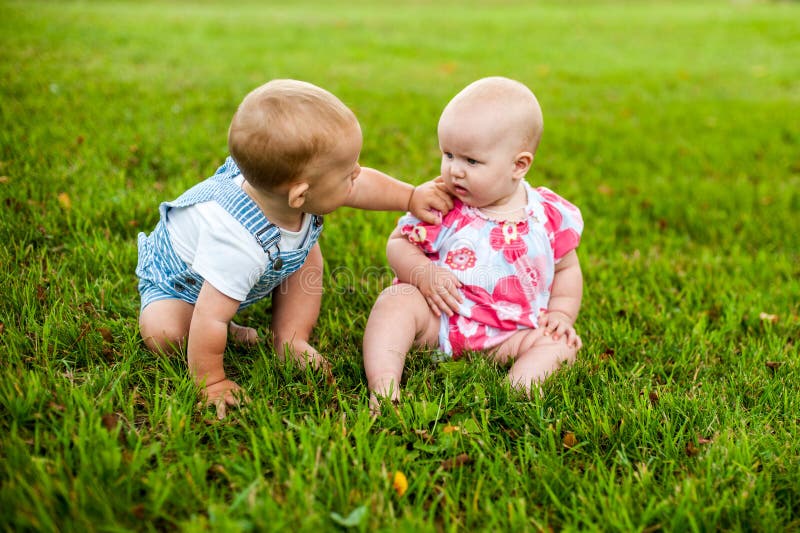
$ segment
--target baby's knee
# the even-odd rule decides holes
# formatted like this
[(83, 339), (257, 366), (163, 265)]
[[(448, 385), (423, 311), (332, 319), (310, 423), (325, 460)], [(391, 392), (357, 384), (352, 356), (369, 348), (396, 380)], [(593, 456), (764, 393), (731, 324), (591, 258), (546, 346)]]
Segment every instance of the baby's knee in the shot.
[(416, 286), (406, 283), (396, 283), (387, 287), (380, 293), (376, 302), (377, 303), (383, 302), (384, 303), (410, 301), (416, 300), (423, 297)]

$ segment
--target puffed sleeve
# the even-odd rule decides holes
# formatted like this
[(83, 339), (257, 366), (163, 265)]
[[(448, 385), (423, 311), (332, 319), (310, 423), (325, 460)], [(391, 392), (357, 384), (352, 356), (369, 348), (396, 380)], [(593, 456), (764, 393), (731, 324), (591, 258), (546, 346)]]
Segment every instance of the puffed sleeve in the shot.
[(447, 214), (443, 218), (441, 224), (431, 224), (421, 221), (409, 213), (401, 217), (398, 222), (398, 227), (403, 235), (413, 244), (417, 246), (424, 252), (429, 255), (437, 254), (445, 238), (453, 232), (460, 215), (460, 210), (455, 207)]
[(567, 254), (578, 247), (584, 224), (580, 211), (575, 205), (545, 187), (540, 187), (535, 190), (541, 195), (546, 218), (545, 226), (554, 253), (554, 257), (557, 262)]

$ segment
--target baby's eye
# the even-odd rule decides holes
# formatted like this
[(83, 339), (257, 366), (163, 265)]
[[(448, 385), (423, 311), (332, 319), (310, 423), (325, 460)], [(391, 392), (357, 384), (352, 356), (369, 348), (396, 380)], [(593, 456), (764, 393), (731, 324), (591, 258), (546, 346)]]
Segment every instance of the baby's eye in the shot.
[(469, 165), (475, 165), (479, 162), (471, 158), (467, 158), (467, 161)]
[(446, 159), (451, 160), (454, 158), (453, 154), (448, 152), (444, 152), (444, 156)]

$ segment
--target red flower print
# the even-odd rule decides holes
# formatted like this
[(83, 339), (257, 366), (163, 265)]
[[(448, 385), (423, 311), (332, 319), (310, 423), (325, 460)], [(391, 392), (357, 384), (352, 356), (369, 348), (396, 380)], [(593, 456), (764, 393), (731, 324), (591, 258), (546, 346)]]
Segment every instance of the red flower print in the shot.
[(475, 320), (486, 325), (503, 330), (509, 330), (516, 329), (519, 323), (531, 327), (535, 327), (530, 319), (531, 309), (531, 302), (527, 297), (524, 289), (517, 277), (512, 275), (499, 280), (491, 295), (483, 288), (475, 285), (464, 285), (462, 288), (465, 298), (475, 303), (470, 309), (470, 316)]
[(527, 222), (523, 221), (518, 223), (506, 222), (498, 225), (490, 231), (490, 243), (493, 250), (502, 250), (505, 258), (509, 263), (513, 263), (517, 259), (527, 253), (527, 246), (523, 240), (522, 236), (527, 234), (529, 230)]
[(479, 350), (485, 342), (486, 330), (486, 326), (473, 321), (458, 314), (455, 314), (449, 318), (449, 337), (454, 359), (458, 359), (462, 354), (464, 350), (469, 348)]
[(473, 267), (476, 262), (476, 256), (473, 250), (466, 247), (449, 251), (445, 260), (445, 264), (454, 270), (459, 270), (463, 271)]
[(546, 291), (548, 287), (545, 284), (549, 282), (544, 278), (544, 273), (547, 268), (543, 257), (532, 258), (528, 256), (523, 256), (514, 262), (515, 271), (523, 291), (528, 299), (532, 301), (537, 297), (539, 293)]

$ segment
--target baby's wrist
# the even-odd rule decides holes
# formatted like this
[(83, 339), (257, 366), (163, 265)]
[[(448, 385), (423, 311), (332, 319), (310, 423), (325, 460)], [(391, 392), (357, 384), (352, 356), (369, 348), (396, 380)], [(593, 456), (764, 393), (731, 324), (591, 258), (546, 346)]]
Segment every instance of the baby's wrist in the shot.
[(416, 188), (417, 187), (413, 186), (412, 187), (408, 200), (406, 208), (406, 211), (409, 212), (411, 211), (411, 204)]

